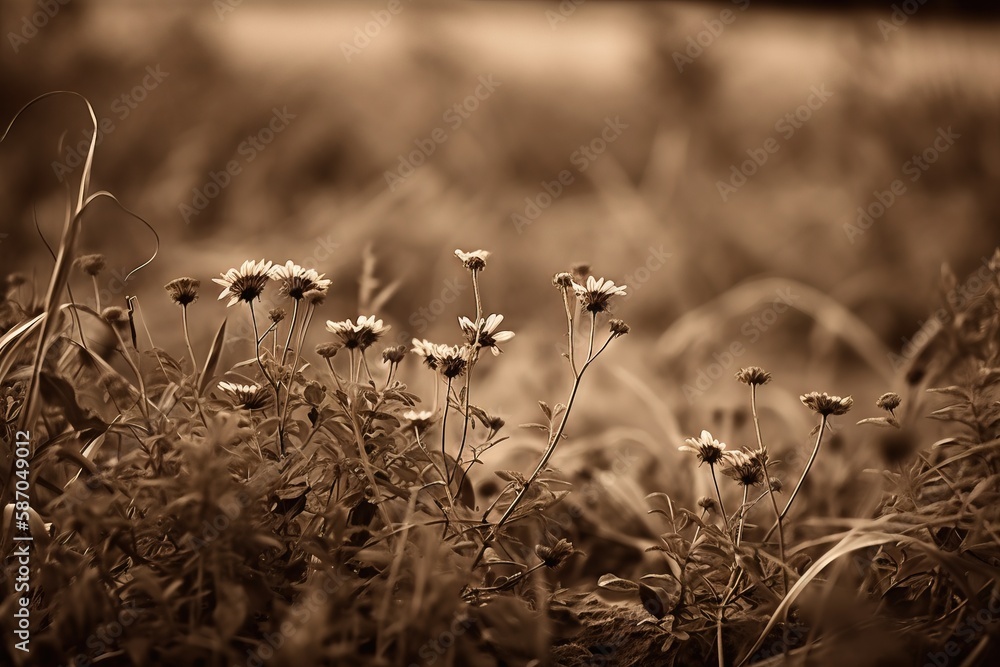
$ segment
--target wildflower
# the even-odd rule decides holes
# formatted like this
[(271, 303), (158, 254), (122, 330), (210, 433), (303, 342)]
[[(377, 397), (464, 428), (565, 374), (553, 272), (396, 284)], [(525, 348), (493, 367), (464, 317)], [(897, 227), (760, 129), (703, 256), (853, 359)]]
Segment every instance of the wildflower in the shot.
[(835, 415), (843, 415), (847, 413), (853, 405), (853, 398), (849, 396), (843, 398), (839, 396), (831, 396), (826, 393), (811, 392), (800, 397), (801, 402), (815, 412), (824, 416)]
[(483, 270), (486, 265), (486, 261), (489, 257), (491, 253), (484, 250), (477, 250), (466, 253), (459, 249), (455, 249), (455, 254), (463, 263), (466, 268), (474, 272)]
[(118, 307), (106, 307), (101, 313), (101, 317), (111, 325), (122, 324), (127, 321), (128, 317), (125, 309)]
[(759, 460), (751, 453), (740, 451), (728, 451), (724, 458), (724, 466), (722, 472), (736, 481), (743, 486), (754, 486), (763, 483), (763, 471)]
[(716, 500), (710, 497), (706, 496), (702, 496), (697, 500), (697, 505), (707, 512), (713, 512), (717, 511), (717, 504)]
[(358, 349), (363, 351), (379, 340), (384, 333), (392, 327), (384, 325), (382, 320), (376, 320), (374, 316), (359, 316), (354, 324), (350, 319), (338, 322), (327, 321), (327, 330), (340, 337), (345, 347), (349, 349)]
[(684, 442), (689, 443), (678, 447), (679, 451), (693, 453), (697, 455), (701, 463), (707, 463), (710, 465), (714, 465), (724, 458), (725, 454), (726, 445), (713, 438), (710, 432), (703, 430), (699, 438), (689, 438)]
[(332, 359), (343, 346), (341, 343), (335, 342), (328, 342), (316, 346), (315, 351), (321, 358)]
[(200, 281), (190, 277), (183, 277), (172, 280), (163, 287), (168, 293), (171, 299), (177, 304), (185, 307), (197, 300), (199, 295)]
[(769, 479), (769, 487), (772, 492), (777, 493), (781, 492), (783, 488), (783, 482), (779, 478), (775, 476), (771, 476)]
[(297, 300), (302, 299), (307, 292), (314, 291), (326, 292), (332, 281), (324, 278), (324, 274), (320, 274), (313, 269), (306, 269), (289, 260), (283, 265), (277, 265), (270, 270), (269, 275), (272, 280), (280, 281), (281, 285), (279, 289), (280, 294), (285, 295)]
[(547, 547), (540, 545), (535, 546), (535, 553), (543, 562), (546, 567), (551, 568), (557, 568), (571, 556), (575, 552), (572, 543), (563, 538), (551, 547)]
[(422, 357), (425, 364), (432, 370), (437, 370), (437, 360), (435, 354), (436, 345), (425, 339), (421, 340), (414, 338), (412, 341), (412, 352)]
[(629, 325), (620, 319), (612, 319), (609, 323), (610, 332), (613, 337), (616, 338), (626, 335), (631, 331)]
[(740, 369), (735, 375), (736, 379), (740, 382), (750, 386), (757, 386), (766, 384), (771, 381), (772, 377), (770, 373), (757, 366), (752, 366)]
[(554, 286), (561, 289), (567, 289), (572, 287), (573, 279), (572, 273), (564, 272), (560, 272), (555, 274), (552, 281)]
[(219, 301), (227, 296), (231, 297), (227, 307), (231, 306), (242, 300), (249, 304), (255, 299), (259, 298), (267, 282), (272, 263), (263, 259), (256, 262), (251, 260), (245, 261), (238, 270), (233, 268), (222, 274), (220, 278), (213, 278), (213, 282), (223, 286), (223, 290), (219, 297)]
[(471, 355), (471, 348), (464, 346), (435, 345), (433, 356), (436, 367), (443, 376), (450, 379), (460, 376), (465, 372)]
[(407, 351), (407, 347), (400, 345), (402, 346), (395, 346), (386, 348), (382, 353), (383, 362), (391, 364), (399, 364), (404, 358)]
[(242, 384), (224, 381), (220, 381), (217, 386), (234, 401), (237, 405), (249, 410), (259, 410), (266, 406), (268, 401), (268, 396), (259, 384)]
[(74, 264), (84, 272), (92, 277), (96, 277), (102, 272), (106, 265), (106, 259), (104, 255), (100, 254), (89, 254), (80, 256), (74, 260)]
[(478, 345), (483, 348), (489, 348), (495, 357), (503, 351), (498, 347), (498, 343), (504, 342), (513, 338), (515, 334), (510, 331), (495, 331), (503, 320), (503, 315), (491, 314), (487, 319), (480, 318), (478, 324), (472, 322), (469, 318), (459, 317), (459, 323), (469, 345)]
[(422, 411), (408, 410), (402, 414), (403, 420), (407, 422), (413, 428), (422, 433), (434, 423), (434, 412), (424, 410)]
[(577, 297), (585, 309), (595, 314), (607, 311), (610, 299), (614, 296), (626, 296), (626, 286), (616, 286), (613, 281), (602, 278), (596, 279), (592, 276), (588, 276), (584, 286), (574, 281), (572, 286)]
[(897, 394), (893, 392), (888, 392), (883, 394), (876, 400), (875, 405), (879, 408), (891, 413), (901, 404), (901, 397)]
[(286, 311), (282, 308), (274, 308), (269, 311), (269, 320), (274, 324), (278, 324), (286, 318)]

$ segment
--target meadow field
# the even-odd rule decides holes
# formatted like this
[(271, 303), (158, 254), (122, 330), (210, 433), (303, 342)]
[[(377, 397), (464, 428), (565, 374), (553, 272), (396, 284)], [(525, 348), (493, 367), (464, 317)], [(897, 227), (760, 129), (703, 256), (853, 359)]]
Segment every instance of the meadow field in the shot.
[(716, 3), (283, 3), (222, 0), (202, 4), (15, 0), (0, 7), (0, 212), (0, 393), (3, 406), (0, 665), (897, 665), (974, 667), (1000, 660), (1000, 226), (1000, 43), (994, 18), (942, 12), (916, 3), (847, 11), (798, 10), (746, 0)]

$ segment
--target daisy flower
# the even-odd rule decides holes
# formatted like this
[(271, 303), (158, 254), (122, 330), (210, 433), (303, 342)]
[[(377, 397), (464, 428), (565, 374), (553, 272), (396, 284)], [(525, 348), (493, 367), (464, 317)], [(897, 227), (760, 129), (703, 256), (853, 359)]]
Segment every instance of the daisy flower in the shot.
[(474, 345), (478, 343), (480, 347), (490, 349), (494, 356), (498, 356), (503, 351), (498, 347), (499, 343), (505, 342), (513, 338), (515, 334), (510, 331), (496, 331), (503, 320), (503, 315), (491, 314), (487, 319), (480, 318), (477, 326), (471, 319), (464, 317), (459, 317), (459, 324), (469, 344)]
[(736, 481), (741, 485), (747, 487), (763, 484), (763, 470), (758, 458), (751, 453), (740, 451), (728, 451), (724, 457), (724, 466), (722, 472)]
[(588, 276), (584, 286), (574, 281), (572, 287), (579, 301), (585, 309), (595, 314), (607, 311), (610, 299), (614, 296), (626, 296), (626, 285), (616, 286), (613, 281), (602, 278), (596, 279), (592, 276)]
[(421, 432), (425, 431), (428, 427), (432, 425), (434, 421), (434, 413), (426, 410), (418, 411), (410, 409), (402, 414), (403, 420), (407, 422), (411, 427), (416, 429)]
[(197, 300), (200, 286), (200, 281), (196, 279), (188, 277), (182, 277), (171, 281), (164, 286), (170, 297), (175, 303), (182, 306), (186, 306)]
[(218, 386), (226, 395), (232, 399), (234, 403), (248, 410), (259, 410), (266, 406), (268, 402), (268, 396), (261, 386), (256, 384), (242, 384), (224, 381), (219, 381)]
[(437, 346), (433, 343), (425, 339), (421, 340), (414, 338), (412, 341), (412, 352), (421, 357), (426, 365), (432, 370), (437, 370), (437, 360), (435, 355), (435, 351)]
[(354, 324), (350, 319), (338, 322), (327, 321), (326, 326), (327, 330), (339, 337), (347, 349), (358, 349), (363, 351), (380, 339), (383, 334), (392, 327), (384, 325), (382, 320), (376, 320), (374, 316), (359, 316)]
[(801, 402), (815, 412), (824, 416), (837, 415), (844, 415), (850, 410), (854, 402), (852, 397), (831, 396), (826, 393), (811, 392), (800, 397)]
[(220, 278), (213, 278), (213, 282), (223, 286), (223, 290), (218, 299), (230, 298), (227, 308), (241, 301), (250, 304), (253, 300), (259, 298), (267, 282), (273, 262), (262, 260), (257, 261), (247, 260), (237, 269), (233, 268), (222, 274)]
[(289, 260), (283, 265), (275, 265), (269, 273), (270, 279), (281, 282), (280, 293), (297, 300), (302, 299), (307, 292), (314, 291), (325, 293), (331, 284), (331, 280), (324, 278), (324, 274), (319, 273), (313, 269), (306, 269)]
[(725, 454), (726, 444), (714, 439), (710, 432), (703, 430), (699, 438), (689, 438), (685, 440), (686, 444), (679, 447), (679, 451), (693, 453), (697, 455), (701, 463), (707, 463), (710, 465), (714, 465), (724, 458)]
[(486, 265), (486, 261), (489, 257), (491, 253), (484, 250), (476, 250), (468, 253), (456, 248), (455, 254), (463, 263), (465, 267), (471, 271), (479, 271), (484, 269)]
[(449, 379), (457, 377), (463, 374), (467, 367), (472, 351), (468, 346), (459, 346), (435, 345), (433, 356), (437, 368), (442, 375)]
[(766, 384), (771, 381), (772, 377), (770, 373), (757, 366), (751, 366), (746, 368), (742, 368), (735, 374), (736, 380), (749, 386), (757, 386)]

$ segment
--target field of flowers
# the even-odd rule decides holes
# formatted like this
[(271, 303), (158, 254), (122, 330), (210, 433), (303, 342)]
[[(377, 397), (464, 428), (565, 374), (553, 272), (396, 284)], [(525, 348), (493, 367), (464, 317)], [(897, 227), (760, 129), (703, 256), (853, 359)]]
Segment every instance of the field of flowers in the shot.
[(741, 0), (717, 5), (563, 3), (449, 7), (446, 3), (323, 6), (311, 3), (110, 3), (13, 0), (0, 6), (0, 211), (0, 431), (0, 665), (357, 665), (415, 667), (435, 665), (898, 665), (964, 667), (1000, 664), (1000, 264), (997, 43), (990, 23), (935, 21), (929, 7), (895, 20), (891, 12), (795, 13)]

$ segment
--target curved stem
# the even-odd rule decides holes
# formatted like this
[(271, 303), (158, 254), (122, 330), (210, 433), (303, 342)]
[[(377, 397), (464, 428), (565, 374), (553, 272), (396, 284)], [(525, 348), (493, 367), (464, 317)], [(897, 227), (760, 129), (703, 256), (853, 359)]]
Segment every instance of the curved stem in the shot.
[(770, 476), (767, 466), (767, 456), (764, 450), (756, 405), (756, 385), (751, 384), (751, 408), (759, 452), (762, 452), (761, 463), (765, 483), (767, 490), (776, 519), (778, 533), (779, 551), (780, 559), (783, 565), (781, 569), (784, 594), (787, 594), (789, 588), (788, 575), (784, 566), (786, 558), (783, 522), (783, 517), (778, 507), (774, 491), (770, 482)]
[(447, 378), (447, 386), (441, 430), (441, 442), (442, 464), (445, 474), (446, 485), (451, 478), (451, 472), (449, 474), (446, 451), (446, 429), (450, 403), (450, 397), (452, 382), (452, 377)]
[(716, 472), (713, 464), (710, 464), (710, 469), (720, 506), (721, 513), (723, 517), (727, 534), (732, 540), (731, 530), (727, 512), (722, 497), (720, 488), (718, 484)]
[(747, 511), (747, 501), (749, 486), (744, 485), (743, 498), (740, 510), (740, 517), (736, 541), (736, 545), (738, 548), (741, 542), (745, 523), (745, 519)]
[[(784, 508), (779, 515), (779, 519), (783, 519), (787, 515), (805, 480), (816, 458), (820, 448), (824, 432), (827, 425), (827, 415), (822, 415), (816, 441), (812, 452), (806, 466)], [(762, 541), (766, 541), (778, 527), (777, 521), (767, 533), (764, 537)]]
[(197, 387), (200, 379), (199, 376), (200, 374), (190, 338), (187, 311), (187, 306), (182, 304), (182, 321), (186, 345), (192, 361), (192, 373), (195, 385)]
[(299, 302), (299, 299), (294, 299), (292, 317), (286, 337), (286, 340), (282, 349), (281, 359), (277, 361), (280, 365), (284, 365), (287, 354), (294, 329), (297, 322)]

